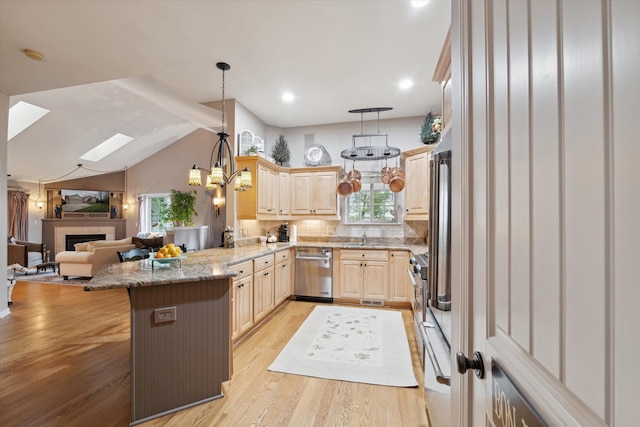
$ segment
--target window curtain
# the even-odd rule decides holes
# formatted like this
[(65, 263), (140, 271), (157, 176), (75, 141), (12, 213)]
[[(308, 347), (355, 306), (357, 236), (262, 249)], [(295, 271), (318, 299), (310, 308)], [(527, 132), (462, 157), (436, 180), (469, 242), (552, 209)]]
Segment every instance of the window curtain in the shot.
[(143, 220), (144, 216), (143, 214), (144, 202), (144, 198), (142, 197), (137, 197), (138, 207), (138, 233), (142, 232), (143, 230)]
[(16, 191), (8, 190), (8, 236), (12, 236), (19, 240), (28, 241), (28, 206), (29, 194), (22, 191)]

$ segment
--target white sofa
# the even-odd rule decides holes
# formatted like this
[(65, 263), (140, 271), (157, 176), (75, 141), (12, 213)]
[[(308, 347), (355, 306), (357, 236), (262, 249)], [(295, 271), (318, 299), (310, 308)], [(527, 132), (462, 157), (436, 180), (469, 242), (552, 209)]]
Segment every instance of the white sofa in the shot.
[(105, 265), (119, 262), (117, 252), (123, 252), (135, 248), (131, 237), (123, 239), (110, 241), (104, 240), (100, 240), (74, 244), (75, 251), (65, 251), (59, 252), (54, 259), (59, 263), (59, 273), (66, 280), (69, 276), (92, 277)]

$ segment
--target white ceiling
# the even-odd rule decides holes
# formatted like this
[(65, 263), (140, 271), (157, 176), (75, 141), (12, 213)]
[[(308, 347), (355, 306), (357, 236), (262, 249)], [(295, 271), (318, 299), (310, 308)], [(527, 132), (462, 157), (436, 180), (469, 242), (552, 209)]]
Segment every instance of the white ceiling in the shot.
[[(73, 178), (129, 167), (199, 127), (215, 132), (219, 131), (220, 113), (199, 104), (221, 99), (222, 72), (214, 65), (222, 60), (232, 66), (226, 74), (225, 98), (235, 98), (268, 125), (284, 128), (361, 120), (359, 115), (349, 114), (348, 110), (369, 107), (393, 107), (383, 118), (420, 116), (440, 109), (440, 89), (431, 79), (450, 20), (450, 0), (432, 0), (423, 8), (413, 8), (407, 0), (145, 0), (65, 0), (0, 0), (0, 90), (10, 95), (11, 106), (21, 100), (52, 110), (47, 116), (8, 142), (8, 171), (12, 180), (32, 181), (52, 179), (73, 170), (77, 163), (84, 163), (86, 168), (74, 173)], [(119, 131), (136, 140), (96, 163), (79, 161), (78, 157)], [(41, 63), (27, 58), (21, 51), (27, 47), (44, 53)], [(415, 81), (410, 90), (399, 90), (398, 83), (405, 78)], [(283, 91), (292, 91), (297, 98), (291, 103), (281, 101)]]

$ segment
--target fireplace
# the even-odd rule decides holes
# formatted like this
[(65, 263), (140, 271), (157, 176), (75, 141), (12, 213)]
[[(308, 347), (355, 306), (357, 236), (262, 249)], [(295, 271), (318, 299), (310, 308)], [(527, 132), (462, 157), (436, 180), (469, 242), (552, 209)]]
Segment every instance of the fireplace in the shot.
[(101, 240), (106, 240), (106, 234), (66, 234), (65, 237), (65, 250), (70, 251), (75, 250), (74, 245), (77, 243), (81, 243), (90, 241)]

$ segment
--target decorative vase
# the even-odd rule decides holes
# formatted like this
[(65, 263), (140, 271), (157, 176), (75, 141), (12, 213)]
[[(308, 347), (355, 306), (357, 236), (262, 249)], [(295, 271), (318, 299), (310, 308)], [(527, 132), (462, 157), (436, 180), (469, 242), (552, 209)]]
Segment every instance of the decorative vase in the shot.
[(111, 211), (111, 218), (113, 219), (117, 219), (118, 212), (118, 208), (116, 206), (112, 206)]
[(61, 209), (59, 205), (55, 205), (54, 210), (54, 214), (56, 219), (60, 219), (61, 217)]

